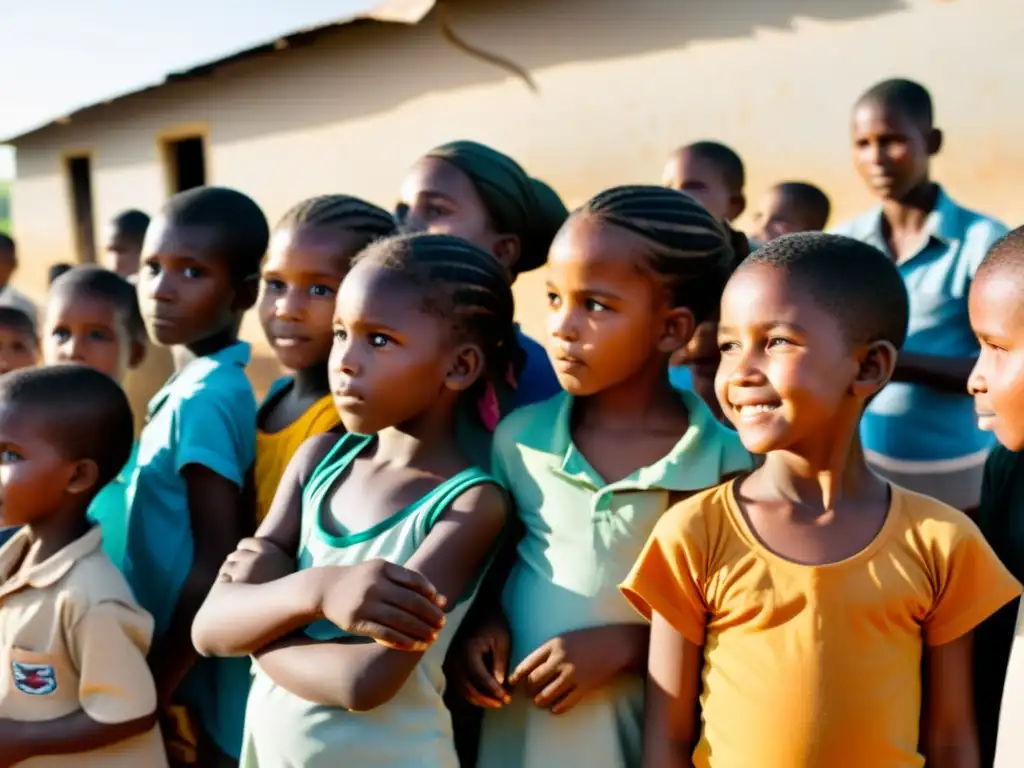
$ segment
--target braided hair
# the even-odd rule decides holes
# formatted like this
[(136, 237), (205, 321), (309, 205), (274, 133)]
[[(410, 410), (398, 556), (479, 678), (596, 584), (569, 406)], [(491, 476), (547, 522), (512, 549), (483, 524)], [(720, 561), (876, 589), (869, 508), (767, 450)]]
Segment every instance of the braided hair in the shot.
[(691, 309), (698, 324), (715, 316), (727, 279), (749, 251), (747, 237), (716, 219), (695, 199), (681, 192), (657, 186), (632, 185), (617, 187), (601, 192), (582, 206), (572, 215), (593, 217), (639, 236), (647, 247), (646, 266), (664, 282), (673, 306), (683, 306)]
[[(497, 408), (501, 416), (503, 395), (507, 395), (524, 362), (524, 356), (517, 337), (514, 321), (514, 302), (507, 271), (489, 253), (461, 238), (448, 235), (418, 233), (393, 237), (373, 244), (356, 258), (357, 264), (365, 261), (404, 275), (423, 288), (423, 308), (434, 315), (451, 321), (457, 339), (477, 344), (484, 353), (484, 374), (468, 391), (467, 398), (487, 408)], [(493, 429), (492, 418), (480, 412), (481, 418), (488, 429)], [(498, 402), (482, 404), (482, 400), (492, 397)]]
[(308, 229), (318, 229), (358, 235), (361, 239), (352, 254), (357, 253), (376, 240), (390, 236), (395, 233), (395, 223), (392, 214), (359, 198), (343, 195), (322, 195), (302, 201), (287, 211), (277, 225), (274, 231)]

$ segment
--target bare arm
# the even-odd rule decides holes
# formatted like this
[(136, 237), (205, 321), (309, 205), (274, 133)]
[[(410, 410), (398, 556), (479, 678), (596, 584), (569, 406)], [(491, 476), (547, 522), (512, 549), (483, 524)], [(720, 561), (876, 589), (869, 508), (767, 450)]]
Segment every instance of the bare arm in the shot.
[(976, 357), (946, 357), (903, 352), (899, 357), (893, 377), (894, 381), (918, 384), (943, 392), (955, 394), (965, 394), (967, 390), (967, 382), (971, 371), (976, 361)]
[(268, 514), (255, 535), (262, 546), (252, 548), (255, 562), (251, 564), (251, 575), (243, 581), (230, 578), (227, 565), (206, 596), (192, 626), (192, 639), (197, 650), (205, 656), (241, 656), (249, 654), (281, 636), (318, 619), (320, 606), (319, 573), (314, 569), (295, 573), (295, 560), (300, 541), (302, 489), (309, 475), (338, 439), (336, 435), (325, 435), (306, 442), (295, 454), (285, 471)]
[[(359, 644), (328, 642), (313, 644), (305, 638), (285, 641), (255, 655), (262, 671), (277, 683), (302, 698), (325, 705), (342, 707), (355, 711), (371, 710), (389, 701), (399, 690), (421, 659), (422, 651), (404, 651), (387, 648), (379, 644)], [(504, 526), (509, 510), (504, 492), (490, 485), (476, 487), (464, 493), (438, 521), (420, 548), (406, 565), (435, 585), (440, 595), (447, 597), (447, 610), (451, 609), (485, 563)]]
[(6, 720), (0, 720), (0, 767), (11, 766), (33, 757), (72, 754), (100, 749), (147, 732), (156, 724), (156, 713), (126, 722), (113, 724), (99, 723), (81, 710), (54, 720), (29, 722)]
[(700, 735), (698, 715), (698, 701), (703, 660), (703, 649), (687, 640), (655, 611), (652, 621), (645, 708), (643, 768), (679, 768), (692, 765), (692, 753)]
[(193, 562), (180, 594), (167, 632), (153, 647), (149, 657), (160, 702), (167, 702), (196, 660), (197, 655), (191, 639), (191, 627), (197, 613), (216, 578), (219, 568), (240, 538), (242, 527), (239, 500), (241, 490), (234, 483), (205, 466), (192, 463), (181, 471), (186, 483), (190, 519), (193, 535)]
[(921, 746), (929, 768), (980, 768), (980, 755), (974, 715), (972, 677), (973, 633), (968, 633), (958, 639), (944, 645), (926, 648), (924, 691), (924, 715), (922, 719)]

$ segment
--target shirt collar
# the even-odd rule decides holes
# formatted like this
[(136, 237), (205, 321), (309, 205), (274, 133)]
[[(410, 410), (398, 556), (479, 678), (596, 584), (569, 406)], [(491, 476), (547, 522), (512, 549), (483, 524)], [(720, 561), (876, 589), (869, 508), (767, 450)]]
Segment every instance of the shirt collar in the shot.
[(152, 418), (169, 397), (174, 388), (182, 382), (199, 381), (206, 377), (215, 368), (226, 365), (236, 365), (243, 368), (250, 362), (251, 348), (248, 343), (241, 341), (236, 342), (212, 354), (199, 357), (189, 362), (185, 367), (173, 374), (150, 401), (147, 410), (147, 420)]
[(49, 587), (64, 577), (78, 561), (99, 550), (102, 542), (102, 534), (99, 526), (93, 526), (86, 534), (72, 542), (45, 561), (34, 566), (26, 571), (12, 572), (17, 564), (21, 561), (30, 545), (30, 534), (27, 528), (22, 528), (0, 550), (0, 596), (10, 593), (26, 585), (40, 589)]
[[(963, 233), (959, 215), (960, 207), (946, 193), (941, 185), (938, 185), (938, 193), (935, 204), (925, 221), (924, 232), (947, 247), (963, 238)], [(888, 254), (888, 247), (883, 234), (883, 206), (878, 206), (865, 216), (862, 230), (854, 235)]]
[[(641, 468), (630, 476), (607, 486), (616, 489), (645, 490), (655, 488), (676, 491), (700, 490), (715, 484), (720, 480), (719, 448), (725, 428), (716, 421), (707, 406), (699, 396), (689, 390), (677, 390), (689, 413), (689, 427), (680, 440), (668, 454), (653, 465)], [(571, 436), (571, 416), (575, 397), (563, 392), (554, 419), (550, 448), (553, 454), (561, 457), (560, 463), (551, 469), (556, 473), (575, 482), (598, 489), (606, 486), (605, 482), (590, 465), (573, 444)]]

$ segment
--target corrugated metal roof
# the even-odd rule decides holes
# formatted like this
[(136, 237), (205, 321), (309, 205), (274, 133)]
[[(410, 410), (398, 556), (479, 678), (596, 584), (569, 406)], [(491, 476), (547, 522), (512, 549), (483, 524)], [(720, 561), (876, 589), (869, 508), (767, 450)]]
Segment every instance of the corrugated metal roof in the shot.
[[(0, 55), (0, 70), (11, 73), (0, 80), (17, 78), (24, 91), (27, 87), (23, 79), (52, 74), (53, 83), (42, 83), (29, 89), (31, 98), (22, 110), (9, 99), (0, 118), (0, 135), (9, 136), (2, 143), (13, 142), (48, 125), (65, 122), (84, 111), (176, 81), (206, 75), (218, 66), (275, 50), (316, 31), (362, 19), (414, 24), (422, 20), (436, 4), (434, 0), (311, 0), (293, 4), (270, 0), (261, 19), (259, 13), (261, 3), (251, 0), (176, 0), (175, 18), (122, 19), (123, 27), (118, 28), (118, 14), (105, 14), (101, 5), (116, 6), (124, 17), (124, 4), (116, 0), (95, 0), (79, 5), (81, 0), (50, 0), (43, 16), (23, 7), (15, 17), (4, 16), (5, 35), (75, 35), (75, 29), (59, 29), (61, 24), (73, 25), (83, 20), (74, 16), (74, 9), (89, 5), (89, 21), (96, 17), (103, 23), (82, 31), (82, 48), (75, 52), (66, 44), (53, 46), (57, 49), (40, 55), (70, 59), (56, 62), (57, 67), (46, 71), (26, 65), (24, 60), (4, 62)], [(237, 28), (205, 28), (200, 45), (184, 46), (173, 25), (184, 20), (202, 23), (204, 6), (216, 5), (204, 15), (221, 14), (237, 21)], [(95, 58), (116, 57), (116, 72), (95, 82), (77, 83), (73, 73), (75, 61), (84, 55)], [(122, 45), (106, 51), (101, 35), (113, 33), (126, 37), (146, 35), (145, 39), (134, 39), (135, 44), (147, 46), (144, 52)], [(146, 33), (165, 23), (168, 35), (154, 37)], [(66, 15), (54, 6), (66, 1), (71, 4)], [(132, 69), (137, 60), (145, 60), (145, 65)], [(45, 22), (46, 32), (35, 32), (26, 27), (42, 29)], [(257, 19), (240, 15), (247, 10)], [(188, 5), (196, 15), (188, 17)], [(192, 58), (183, 60), (186, 50)], [(19, 20), (25, 29), (18, 30)]]

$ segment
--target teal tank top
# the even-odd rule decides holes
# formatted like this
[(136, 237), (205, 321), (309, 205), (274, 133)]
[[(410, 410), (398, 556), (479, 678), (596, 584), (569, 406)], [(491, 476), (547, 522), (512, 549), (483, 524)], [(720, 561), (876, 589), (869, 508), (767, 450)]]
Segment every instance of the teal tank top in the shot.
[[(275, 684), (254, 665), (254, 677), (247, 708), (241, 768), (296, 766), (314, 768), (343, 765), (359, 768), (458, 768), (450, 716), (442, 701), (444, 682), (442, 665), (449, 646), (478, 588), (482, 572), (447, 616), (445, 627), (394, 698), (377, 709), (360, 713), (309, 703)], [(364, 531), (347, 531), (335, 520), (332, 529), (343, 531), (339, 536), (329, 532), (323, 520), (330, 513), (329, 496), (348, 467), (375, 439), (371, 436), (344, 434), (314, 471), (303, 490), (302, 521), (298, 568), (354, 565), (377, 558), (404, 565), (417, 550), (440, 517), (461, 494), (476, 486), (496, 481), (480, 468), (472, 467), (447, 480), (413, 504)], [(366, 642), (365, 638), (353, 637), (326, 620), (307, 627), (306, 634), (321, 640), (351, 638), (352, 642)]]

